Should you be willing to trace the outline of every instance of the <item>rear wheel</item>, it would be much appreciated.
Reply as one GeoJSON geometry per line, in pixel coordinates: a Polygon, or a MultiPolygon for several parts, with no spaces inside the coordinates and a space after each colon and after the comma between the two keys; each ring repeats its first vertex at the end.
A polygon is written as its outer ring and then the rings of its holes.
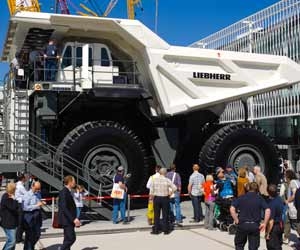
{"type": "Polygon", "coordinates": [[[253,167],[258,164],[269,180],[274,183],[278,183],[279,163],[277,150],[265,131],[254,125],[246,123],[241,124],[231,124],[221,128],[208,139],[202,149],[200,155],[200,163],[213,171],[215,167],[219,166],[223,167],[230,163],[237,171],[240,167],[247,166],[253,167]]]}
{"type": "Polygon", "coordinates": [[[140,191],[145,185],[147,179],[149,164],[149,158],[142,142],[134,132],[125,126],[113,121],[99,121],[95,122],[90,122],[80,125],[68,134],[60,145],[59,150],[71,156],[83,164],[85,169],[82,172],[83,177],[90,183],[94,190],[98,190],[101,182],[101,188],[102,192],[107,193],[111,192],[113,182],[112,181],[118,167],[122,165],[125,170],[125,174],[131,173],[132,177],[128,181],[129,189],[133,190],[136,192],[140,191]]]}

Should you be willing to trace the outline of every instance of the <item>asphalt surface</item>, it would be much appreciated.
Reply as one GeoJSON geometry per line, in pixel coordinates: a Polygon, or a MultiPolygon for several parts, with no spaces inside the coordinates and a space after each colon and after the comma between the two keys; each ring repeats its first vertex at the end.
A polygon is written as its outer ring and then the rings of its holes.
{"type": "MultiPolygon", "coordinates": [[[[175,230],[171,234],[167,235],[162,234],[158,235],[152,235],[147,231],[140,231],[125,233],[89,235],[82,235],[78,236],[76,241],[71,250],[113,250],[117,249],[128,250],[163,250],[167,249],[178,250],[182,250],[187,248],[226,250],[234,249],[233,236],[223,232],[217,231],[209,231],[202,228],[197,229],[175,230]]],[[[41,240],[45,248],[49,250],[57,250],[63,241],[62,237],[57,237],[53,238],[46,238],[41,240]]],[[[266,250],[265,241],[261,238],[261,246],[259,249],[266,250]]],[[[19,250],[23,249],[23,244],[18,244],[15,250],[19,250]]],[[[282,250],[292,249],[291,247],[284,245],[282,250]]],[[[2,247],[4,243],[0,243],[0,247],[2,247]]],[[[248,249],[247,244],[245,249],[248,249]]]]}
{"type": "MultiPolygon", "coordinates": [[[[181,226],[176,226],[174,231],[167,235],[162,234],[158,235],[150,235],[151,227],[147,224],[146,209],[138,209],[130,211],[131,222],[125,225],[121,223],[115,225],[110,221],[88,220],[82,220],[83,225],[76,229],[77,240],[72,249],[75,250],[91,250],[95,249],[108,250],[122,249],[123,250],[145,250],[149,249],[154,250],[166,249],[175,250],[182,250],[186,247],[195,247],[203,249],[234,249],[234,236],[218,230],[214,231],[208,231],[203,228],[203,223],[190,223],[193,211],[190,201],[181,202],[182,212],[185,217],[181,226]]],[[[43,223],[41,241],[47,250],[58,249],[63,240],[62,238],[63,234],[62,229],[56,229],[52,228],[51,219],[46,219],[43,223]]],[[[3,247],[5,239],[4,231],[0,229],[0,249],[3,247]]],[[[266,249],[263,235],[261,235],[261,249],[266,249]]],[[[293,238],[295,242],[291,241],[289,245],[293,245],[297,240],[296,234],[293,232],[293,238]]],[[[18,244],[15,250],[23,249],[23,244],[18,244]]],[[[293,249],[290,246],[284,245],[283,249],[293,249]]]]}

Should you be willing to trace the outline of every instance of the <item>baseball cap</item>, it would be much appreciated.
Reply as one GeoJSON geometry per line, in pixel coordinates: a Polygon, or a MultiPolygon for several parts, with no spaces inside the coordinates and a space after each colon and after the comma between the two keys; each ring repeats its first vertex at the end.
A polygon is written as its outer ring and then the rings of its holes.
{"type": "Polygon", "coordinates": [[[216,175],[218,175],[222,170],[223,172],[223,168],[219,167],[217,167],[216,170],[216,175]]]}
{"type": "Polygon", "coordinates": [[[124,167],[123,166],[119,166],[117,169],[117,171],[124,171],[124,167]]]}
{"type": "Polygon", "coordinates": [[[233,168],[232,165],[229,164],[225,167],[228,168],[233,168]]]}

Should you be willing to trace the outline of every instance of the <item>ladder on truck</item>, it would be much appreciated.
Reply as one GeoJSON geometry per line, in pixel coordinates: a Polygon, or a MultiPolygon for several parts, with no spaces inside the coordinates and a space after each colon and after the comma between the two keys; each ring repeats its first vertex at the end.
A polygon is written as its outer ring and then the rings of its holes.
{"type": "Polygon", "coordinates": [[[92,198],[84,203],[88,207],[99,216],[104,219],[111,220],[111,206],[107,203],[102,202],[102,207],[97,203],[98,187],[93,187],[90,183],[89,179],[84,178],[84,171],[87,171],[84,165],[73,158],[62,152],[58,152],[56,148],[49,144],[39,136],[29,132],[29,95],[28,90],[17,90],[12,88],[8,91],[3,91],[4,95],[3,115],[4,119],[4,143],[5,147],[4,151],[5,159],[0,159],[0,172],[14,172],[26,170],[29,173],[35,176],[43,182],[56,189],[59,190],[63,187],[63,179],[65,175],[69,174],[74,176],[77,182],[85,186],[92,198]]]}

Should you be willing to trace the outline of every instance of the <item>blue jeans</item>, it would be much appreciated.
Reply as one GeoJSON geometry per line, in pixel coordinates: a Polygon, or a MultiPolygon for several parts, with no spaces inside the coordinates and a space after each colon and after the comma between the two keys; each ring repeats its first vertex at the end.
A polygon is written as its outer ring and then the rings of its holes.
{"type": "Polygon", "coordinates": [[[76,207],[76,216],[79,220],[81,212],[81,207],[76,207]]]}
{"type": "Polygon", "coordinates": [[[46,60],[45,66],[46,80],[53,81],[55,81],[57,68],[57,65],[55,60],[51,59],[52,60],[46,60]]]}
{"type": "Polygon", "coordinates": [[[170,199],[170,210],[172,214],[176,219],[177,222],[181,222],[182,220],[181,214],[180,199],[180,194],[179,192],[175,192],[175,197],[170,199]]]}
{"type": "Polygon", "coordinates": [[[203,214],[202,210],[201,203],[202,196],[195,196],[191,195],[192,204],[194,213],[194,220],[198,222],[203,219],[203,214]]]}
{"type": "Polygon", "coordinates": [[[3,250],[13,250],[15,249],[16,241],[16,229],[7,229],[3,228],[7,238],[6,242],[3,248],[3,250]]]}
{"type": "Polygon", "coordinates": [[[118,221],[118,219],[119,209],[121,214],[121,218],[124,222],[125,219],[126,205],[126,198],[127,196],[125,192],[124,195],[124,199],[113,199],[113,210],[112,217],[113,223],[117,223],[118,221]]]}

